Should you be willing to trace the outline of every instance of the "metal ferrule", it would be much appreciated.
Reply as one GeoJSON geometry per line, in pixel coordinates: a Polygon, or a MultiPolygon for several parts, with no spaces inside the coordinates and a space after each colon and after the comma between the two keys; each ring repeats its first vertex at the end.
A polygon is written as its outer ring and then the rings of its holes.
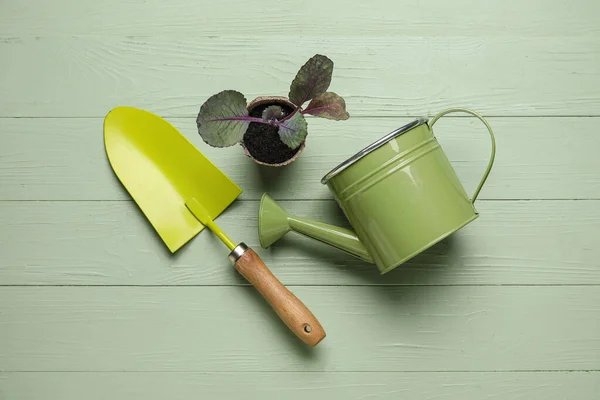
{"type": "Polygon", "coordinates": [[[246,244],[242,242],[242,243],[238,244],[231,252],[228,257],[228,258],[234,265],[238,260],[249,248],[246,244]]]}

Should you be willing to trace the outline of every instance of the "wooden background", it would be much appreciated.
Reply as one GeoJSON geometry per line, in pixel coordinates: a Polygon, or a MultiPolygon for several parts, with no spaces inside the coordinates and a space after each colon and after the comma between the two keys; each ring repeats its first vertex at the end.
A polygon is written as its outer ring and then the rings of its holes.
{"type": "MultiPolygon", "coordinates": [[[[159,0],[0,0],[0,399],[310,399],[491,399],[598,400],[600,395],[600,13],[599,1],[374,0],[369,2],[307,0],[274,2],[159,0]],[[276,275],[313,310],[329,336],[315,349],[307,349],[288,332],[252,288],[229,265],[224,247],[206,231],[172,257],[115,178],[104,154],[102,118],[117,105],[139,106],[167,118],[245,190],[218,221],[236,239],[257,247],[257,202],[265,190],[291,212],[343,225],[343,217],[319,179],[336,164],[389,131],[422,115],[430,116],[449,106],[469,107],[487,116],[497,135],[498,159],[477,204],[481,217],[455,235],[387,275],[379,276],[374,266],[293,234],[267,250],[257,249],[276,275]],[[336,63],[331,88],[346,99],[351,119],[341,122],[310,118],[307,150],[293,165],[281,170],[258,168],[238,148],[210,149],[196,133],[195,117],[200,105],[211,95],[226,88],[242,91],[249,100],[260,95],[286,95],[297,69],[316,52],[327,55],[336,63]]],[[[435,132],[469,192],[475,188],[489,156],[489,138],[477,120],[461,115],[440,120],[435,132]]]]}

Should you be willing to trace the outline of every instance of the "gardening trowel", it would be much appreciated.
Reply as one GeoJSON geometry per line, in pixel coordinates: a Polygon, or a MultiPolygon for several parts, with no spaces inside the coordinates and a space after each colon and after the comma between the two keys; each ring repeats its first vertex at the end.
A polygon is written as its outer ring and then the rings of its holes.
{"type": "Polygon", "coordinates": [[[243,243],[236,244],[213,222],[243,191],[221,171],[167,121],[147,111],[129,107],[117,107],[109,112],[104,121],[104,140],[108,159],[118,178],[138,205],[171,252],[175,252],[207,226],[230,250],[229,258],[238,272],[248,280],[267,301],[283,321],[302,341],[311,346],[318,344],[325,336],[324,329],[308,308],[275,277],[255,252],[243,243]]]}

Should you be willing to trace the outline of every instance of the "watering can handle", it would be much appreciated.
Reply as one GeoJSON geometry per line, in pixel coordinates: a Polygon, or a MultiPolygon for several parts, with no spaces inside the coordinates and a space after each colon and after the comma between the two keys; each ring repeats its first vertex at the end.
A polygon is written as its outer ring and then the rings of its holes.
{"type": "Polygon", "coordinates": [[[447,114],[455,112],[464,112],[472,115],[476,117],[485,125],[489,132],[491,139],[492,147],[491,156],[486,169],[482,178],[471,199],[471,203],[474,203],[482,188],[490,172],[495,158],[496,148],[496,144],[495,139],[492,128],[486,120],[480,115],[475,112],[468,109],[462,108],[449,108],[439,113],[430,121],[429,126],[432,128],[435,123],[438,119],[447,114]]]}

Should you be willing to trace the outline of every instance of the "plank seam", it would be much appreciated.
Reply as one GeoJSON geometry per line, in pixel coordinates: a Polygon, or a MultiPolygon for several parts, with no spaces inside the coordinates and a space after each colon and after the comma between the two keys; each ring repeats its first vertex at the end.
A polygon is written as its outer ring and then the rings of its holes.
{"type": "Polygon", "coordinates": [[[146,373],[150,374],[155,373],[184,374],[194,373],[203,374],[258,374],[262,373],[299,374],[326,374],[349,373],[374,373],[413,374],[432,373],[439,374],[454,373],[452,374],[475,373],[477,374],[482,373],[583,373],[600,373],[600,369],[552,369],[546,370],[542,369],[522,370],[392,370],[337,370],[311,371],[302,370],[296,371],[266,370],[257,370],[253,371],[241,370],[214,371],[196,370],[173,371],[171,370],[144,370],[140,371],[134,370],[52,370],[0,370],[0,374],[9,373],[120,373],[146,373]]]}
{"type": "MultiPolygon", "coordinates": [[[[508,119],[543,118],[600,118],[600,114],[571,114],[549,115],[540,114],[538,115],[514,115],[480,114],[486,118],[504,118],[508,119]]],[[[106,115],[101,115],[99,116],[0,116],[0,119],[103,119],[106,115]]],[[[355,119],[378,119],[407,118],[433,117],[433,115],[398,115],[394,116],[386,115],[356,115],[351,118],[355,119]]],[[[173,116],[157,114],[164,118],[172,120],[178,120],[195,119],[195,116],[173,116]]],[[[455,115],[451,116],[450,115],[443,117],[446,118],[459,119],[463,118],[470,119],[474,119],[476,118],[471,116],[455,115]]],[[[307,117],[310,119],[316,117],[307,117]]]]}
{"type": "MultiPolygon", "coordinates": [[[[287,287],[385,287],[599,287],[600,284],[550,284],[546,283],[538,284],[405,284],[401,283],[361,284],[290,284],[284,285],[287,287]]],[[[54,287],[84,287],[107,288],[168,288],[179,287],[202,288],[245,287],[252,288],[252,285],[240,283],[241,284],[175,284],[171,285],[165,284],[125,284],[121,285],[117,284],[0,284],[0,288],[12,287],[19,288],[24,288],[37,287],[41,288],[54,287]]]]}
{"type": "MultiPolygon", "coordinates": [[[[46,202],[64,203],[69,202],[77,203],[92,202],[119,203],[134,203],[134,201],[130,199],[0,199],[0,203],[7,203],[46,202]]],[[[557,202],[600,201],[600,198],[514,198],[478,198],[476,203],[483,202],[542,202],[546,201],[551,202],[557,202]]],[[[299,199],[285,198],[275,198],[273,199],[279,202],[331,202],[336,201],[332,198],[303,198],[299,199]]],[[[236,203],[245,202],[250,203],[262,201],[258,198],[256,199],[237,199],[236,203]]]]}

